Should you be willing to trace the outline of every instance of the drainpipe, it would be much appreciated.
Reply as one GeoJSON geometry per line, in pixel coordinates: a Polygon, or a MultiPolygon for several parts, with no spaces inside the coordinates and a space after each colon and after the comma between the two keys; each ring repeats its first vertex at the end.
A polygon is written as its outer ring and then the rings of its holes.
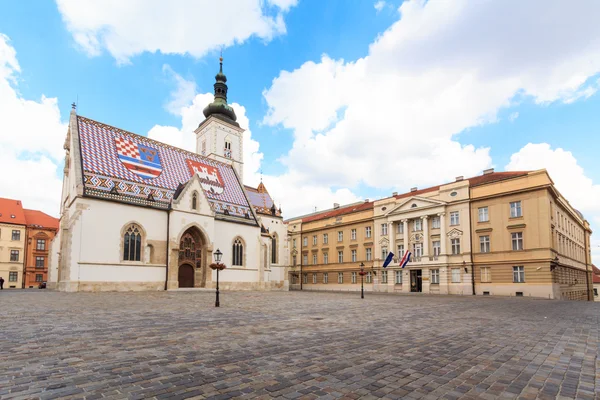
{"type": "Polygon", "coordinates": [[[474,251],[473,247],[474,239],[473,241],[472,219],[471,204],[470,200],[471,196],[471,190],[469,187],[469,233],[471,245],[470,252],[471,273],[472,283],[472,295],[476,295],[475,284],[475,279],[474,268],[473,251],[474,251]]]}
{"type": "MultiPolygon", "coordinates": [[[[589,266],[588,260],[589,250],[588,245],[589,241],[589,237],[584,237],[585,260],[586,270],[586,287],[588,296],[588,301],[594,301],[594,297],[590,282],[590,275],[591,275],[588,268],[589,266]]],[[[584,223],[584,231],[586,232],[586,236],[587,236],[587,232],[584,223]]]]}
{"type": "Polygon", "coordinates": [[[169,248],[170,238],[169,240],[170,234],[170,219],[171,203],[170,201],[167,210],[166,209],[167,214],[167,226],[166,233],[167,231],[166,240],[166,273],[164,289],[166,291],[167,289],[169,273],[169,248]]]}

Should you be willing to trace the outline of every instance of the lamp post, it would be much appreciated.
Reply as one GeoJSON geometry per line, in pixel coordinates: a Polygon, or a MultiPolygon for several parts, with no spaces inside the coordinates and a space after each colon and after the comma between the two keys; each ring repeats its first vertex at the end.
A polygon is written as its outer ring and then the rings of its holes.
{"type": "Polygon", "coordinates": [[[366,275],[366,273],[364,269],[365,265],[361,262],[360,266],[360,270],[359,274],[361,277],[361,299],[364,299],[364,275],[366,275]]]}
{"type": "Polygon", "coordinates": [[[217,250],[214,254],[214,258],[216,262],[210,265],[211,269],[216,270],[217,274],[216,287],[216,296],[215,307],[220,307],[219,294],[219,271],[225,268],[225,265],[220,263],[222,257],[222,253],[218,248],[217,250]]]}

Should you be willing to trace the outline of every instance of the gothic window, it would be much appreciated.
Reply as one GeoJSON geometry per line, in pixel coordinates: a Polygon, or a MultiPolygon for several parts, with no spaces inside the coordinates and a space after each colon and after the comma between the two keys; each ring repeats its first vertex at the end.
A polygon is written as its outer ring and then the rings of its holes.
{"type": "Polygon", "coordinates": [[[231,142],[227,139],[226,138],[224,149],[224,156],[227,158],[232,158],[231,146],[231,142]]]}
{"type": "Polygon", "coordinates": [[[193,210],[197,210],[197,194],[195,191],[192,196],[192,208],[193,210]]]}
{"type": "Polygon", "coordinates": [[[238,266],[242,266],[243,264],[243,244],[242,242],[239,238],[234,241],[232,249],[233,258],[232,265],[238,266]]]}
{"type": "Polygon", "coordinates": [[[131,224],[126,230],[123,239],[123,261],[141,261],[141,254],[142,232],[140,228],[136,224],[131,224]]]}
{"type": "Polygon", "coordinates": [[[271,250],[271,262],[272,264],[276,264],[277,262],[277,237],[275,234],[272,239],[271,250]]]}

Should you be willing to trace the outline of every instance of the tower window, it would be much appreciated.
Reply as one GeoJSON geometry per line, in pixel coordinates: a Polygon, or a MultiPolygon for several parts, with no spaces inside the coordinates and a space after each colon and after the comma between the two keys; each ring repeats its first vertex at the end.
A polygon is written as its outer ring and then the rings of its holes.
{"type": "Polygon", "coordinates": [[[231,147],[231,142],[227,141],[225,143],[224,152],[224,156],[227,158],[232,158],[231,147]]]}

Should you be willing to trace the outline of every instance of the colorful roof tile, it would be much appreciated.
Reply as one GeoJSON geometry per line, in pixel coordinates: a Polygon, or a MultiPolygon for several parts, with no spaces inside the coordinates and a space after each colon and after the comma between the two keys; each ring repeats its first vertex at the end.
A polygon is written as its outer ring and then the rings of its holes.
{"type": "Polygon", "coordinates": [[[25,225],[26,221],[21,201],[12,199],[0,198],[0,222],[3,223],[25,225]]]}
{"type": "Polygon", "coordinates": [[[180,183],[185,185],[195,172],[199,175],[203,189],[214,212],[218,214],[245,218],[250,213],[250,207],[241,184],[232,166],[135,134],[78,115],[77,119],[80,139],[85,195],[116,200],[129,203],[157,207],[166,209],[180,183]]]}
{"type": "MultiPolygon", "coordinates": [[[[245,185],[244,187],[251,203],[257,213],[262,214],[269,215],[273,216],[272,210],[274,203],[266,188],[262,182],[261,182],[257,188],[255,188],[245,185]]],[[[275,207],[275,216],[281,216],[280,210],[275,207]]]]}

